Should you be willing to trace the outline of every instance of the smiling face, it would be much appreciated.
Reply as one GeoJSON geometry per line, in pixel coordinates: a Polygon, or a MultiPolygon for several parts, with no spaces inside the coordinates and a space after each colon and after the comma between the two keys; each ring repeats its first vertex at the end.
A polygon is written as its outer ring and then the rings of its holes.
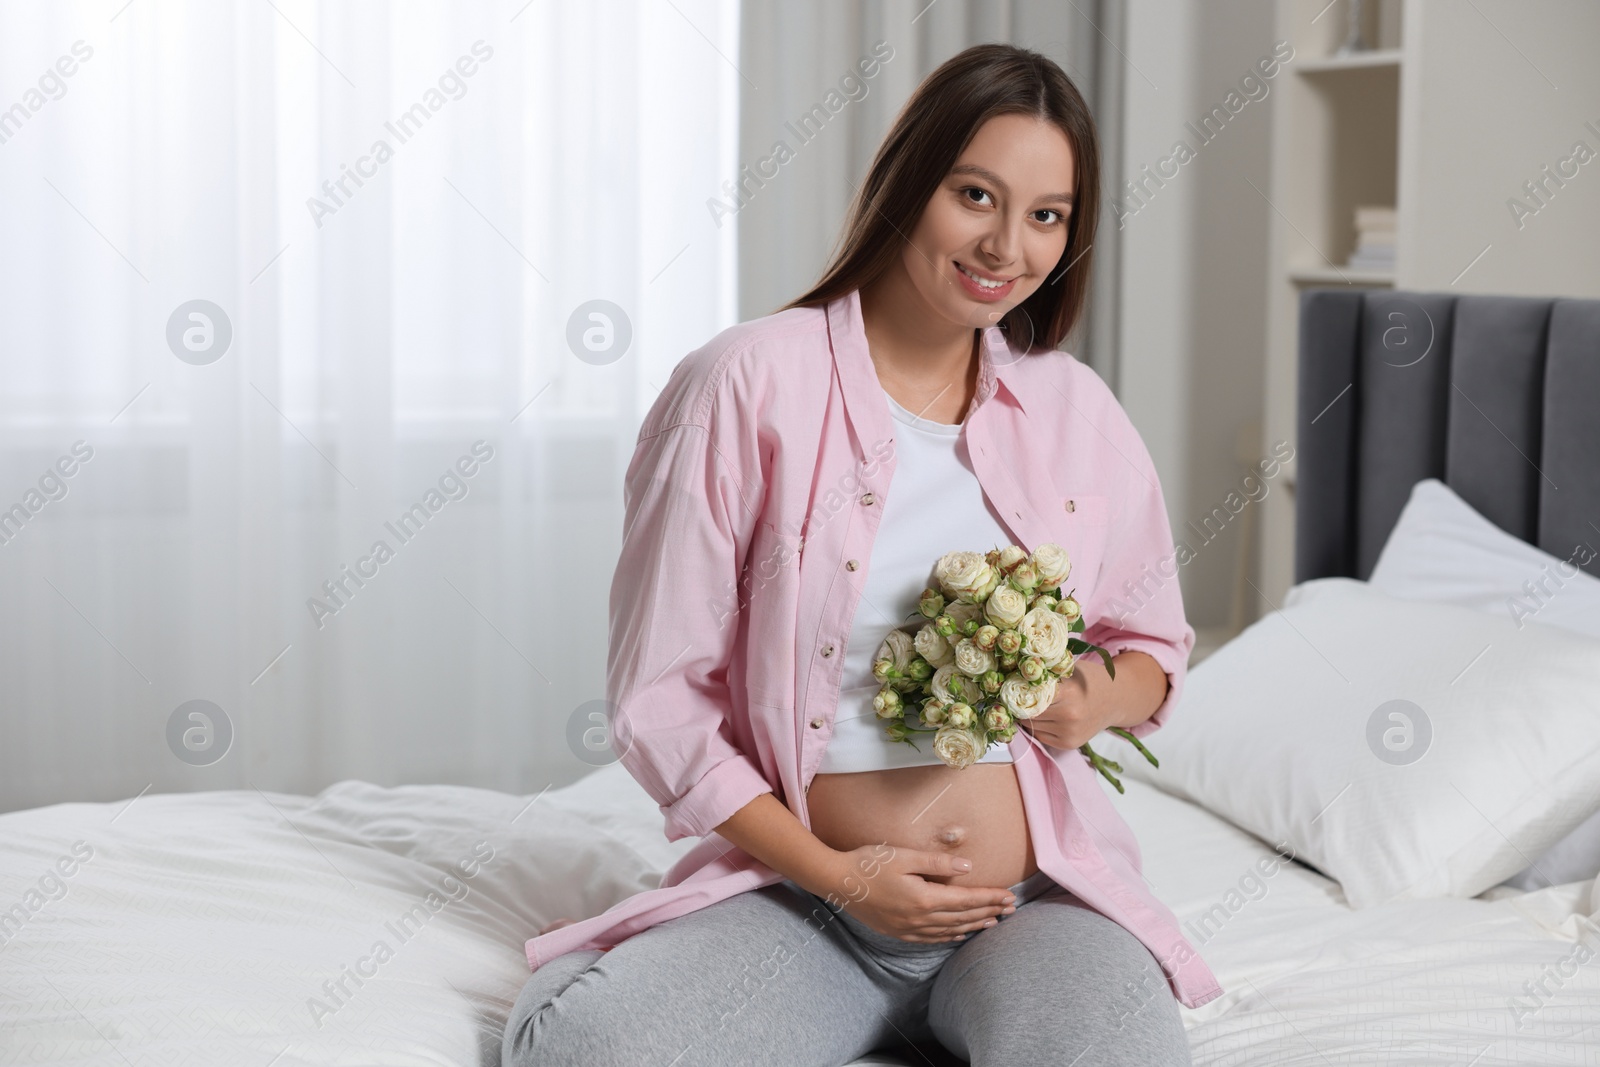
{"type": "Polygon", "coordinates": [[[929,200],[903,252],[902,265],[923,301],[936,313],[961,326],[979,328],[993,325],[1047,282],[1066,248],[1075,187],[1075,156],[1070,142],[1058,126],[1032,116],[1005,113],[985,121],[929,200]]]}

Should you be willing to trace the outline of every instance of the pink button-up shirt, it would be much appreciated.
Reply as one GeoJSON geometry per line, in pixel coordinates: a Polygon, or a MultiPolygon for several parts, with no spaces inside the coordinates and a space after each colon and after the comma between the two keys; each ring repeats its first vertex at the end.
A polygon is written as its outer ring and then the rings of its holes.
{"type": "MultiPolygon", "coordinates": [[[[703,838],[666,873],[659,888],[635,894],[601,914],[526,941],[531,968],[572,950],[609,947],[666,920],[785,877],[716,834],[713,829],[761,793],[771,791],[809,828],[806,792],[832,732],[847,641],[895,468],[894,423],[868,351],[857,292],[818,308],[791,309],[728,328],[679,363],[646,417],[625,480],[625,523],[621,554],[611,588],[607,697],[615,710],[612,741],[625,767],[661,807],[667,839],[703,838]]],[[[1162,726],[1179,699],[1195,634],[1186,622],[1177,580],[1157,572],[1175,556],[1163,495],[1146,447],[1109,389],[1091,369],[1063,351],[1018,352],[997,327],[983,330],[976,392],[965,425],[971,462],[984,493],[1020,547],[1056,542],[1067,551],[1072,568],[1065,584],[1084,607],[1087,639],[1112,651],[1143,650],[1163,666],[1170,684],[1166,700],[1131,733],[1143,737],[1162,726]]],[[[1024,730],[1009,742],[1037,864],[1050,878],[1139,938],[1161,965],[1180,1004],[1195,1008],[1221,995],[1220,984],[1142,878],[1139,845],[1081,752],[1048,747],[1024,730]]]]}

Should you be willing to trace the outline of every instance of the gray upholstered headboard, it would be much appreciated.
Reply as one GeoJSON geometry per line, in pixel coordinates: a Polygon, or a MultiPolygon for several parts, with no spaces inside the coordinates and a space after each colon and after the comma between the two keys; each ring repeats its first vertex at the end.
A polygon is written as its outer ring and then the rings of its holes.
{"type": "MultiPolygon", "coordinates": [[[[1299,320],[1295,581],[1334,575],[1366,579],[1415,482],[1436,476],[1501,528],[1561,559],[1570,558],[1579,542],[1600,548],[1600,300],[1464,295],[1381,290],[1311,289],[1302,293],[1299,320]]],[[[1600,575],[1600,560],[1591,557],[1585,571],[1600,575]]]]}

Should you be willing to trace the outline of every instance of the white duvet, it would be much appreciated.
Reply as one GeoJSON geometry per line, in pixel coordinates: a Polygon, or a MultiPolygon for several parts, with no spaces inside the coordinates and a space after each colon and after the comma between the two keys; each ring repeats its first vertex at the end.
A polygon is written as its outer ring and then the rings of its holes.
{"type": "MultiPolygon", "coordinates": [[[[667,866],[694,842],[666,843],[657,807],[618,764],[531,798],[454,786],[381,787],[347,780],[311,797],[244,791],[144,796],[111,804],[70,804],[0,815],[0,1063],[141,1065],[497,1065],[504,1018],[528,974],[522,944],[539,926],[561,916],[585,917],[656,883],[667,866]]],[[[1588,881],[1527,893],[1497,888],[1479,899],[1408,902],[1356,912],[1347,907],[1337,885],[1208,813],[1135,780],[1117,802],[1138,835],[1150,884],[1177,914],[1224,987],[1224,996],[1185,1015],[1196,1065],[1383,1064],[1600,1064],[1600,940],[1588,881]]]]}

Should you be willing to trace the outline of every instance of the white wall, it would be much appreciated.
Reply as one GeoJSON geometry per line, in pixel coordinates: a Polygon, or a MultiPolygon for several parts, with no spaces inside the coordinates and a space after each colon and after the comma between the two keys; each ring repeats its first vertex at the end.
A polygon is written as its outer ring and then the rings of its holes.
{"type": "Polygon", "coordinates": [[[1600,5],[1590,0],[1561,0],[1530,7],[1512,0],[1481,0],[1470,7],[1433,1],[1406,7],[1405,34],[1416,45],[1408,51],[1402,85],[1404,104],[1401,186],[1403,254],[1397,263],[1400,288],[1536,296],[1600,297],[1600,117],[1600,67],[1594,56],[1600,41],[1600,5]]]}
{"type": "Polygon", "coordinates": [[[1268,221],[1272,208],[1254,188],[1267,191],[1271,94],[1287,70],[1240,93],[1239,81],[1273,50],[1271,0],[1129,0],[1126,39],[1124,178],[1144,181],[1143,201],[1123,200],[1118,396],[1147,443],[1162,481],[1175,538],[1186,541],[1197,554],[1179,570],[1187,614],[1198,630],[1227,626],[1234,613],[1241,545],[1258,505],[1249,503],[1225,524],[1213,520],[1209,542],[1200,522],[1237,492],[1250,465],[1271,445],[1259,441],[1268,221]],[[1238,92],[1230,118],[1205,142],[1192,130],[1213,107],[1229,108],[1229,92],[1238,92]],[[1185,163],[1174,147],[1181,140],[1194,152],[1185,163]]]}

